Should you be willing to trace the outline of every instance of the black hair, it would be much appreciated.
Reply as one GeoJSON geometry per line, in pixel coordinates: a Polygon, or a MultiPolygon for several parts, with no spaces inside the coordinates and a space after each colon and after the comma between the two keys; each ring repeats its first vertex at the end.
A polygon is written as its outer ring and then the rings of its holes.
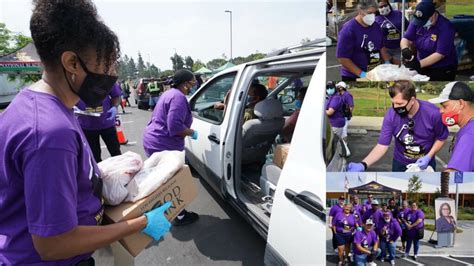
{"type": "Polygon", "coordinates": [[[443,217],[442,210],[443,206],[447,206],[449,210],[449,214],[451,214],[451,207],[447,202],[443,202],[445,203],[442,203],[439,209],[439,216],[442,217],[443,217]]]}
{"type": "Polygon", "coordinates": [[[194,79],[194,74],[189,70],[185,69],[181,69],[177,71],[176,71],[172,79],[173,80],[172,85],[175,88],[186,82],[188,82],[194,79]]]}
{"type": "Polygon", "coordinates": [[[258,96],[260,100],[265,100],[268,94],[267,88],[263,85],[262,84],[252,83],[251,88],[252,86],[255,90],[256,95],[258,96]]]}
{"type": "Polygon", "coordinates": [[[305,87],[301,88],[298,92],[299,96],[300,94],[302,98],[306,98],[305,97],[307,91],[307,87],[305,87]]]}
{"type": "Polygon", "coordinates": [[[388,88],[390,97],[393,98],[398,94],[401,93],[403,98],[404,99],[408,101],[413,97],[416,97],[416,90],[415,85],[413,82],[409,81],[398,81],[393,85],[388,88]]]}
{"type": "Polygon", "coordinates": [[[46,68],[51,67],[56,67],[61,64],[61,56],[66,51],[70,51],[75,52],[79,56],[88,50],[95,50],[97,58],[97,65],[104,61],[106,72],[115,63],[120,56],[120,47],[118,39],[114,32],[109,29],[101,20],[93,3],[89,0],[33,0],[33,12],[30,21],[30,29],[32,38],[38,54],[46,68]]]}

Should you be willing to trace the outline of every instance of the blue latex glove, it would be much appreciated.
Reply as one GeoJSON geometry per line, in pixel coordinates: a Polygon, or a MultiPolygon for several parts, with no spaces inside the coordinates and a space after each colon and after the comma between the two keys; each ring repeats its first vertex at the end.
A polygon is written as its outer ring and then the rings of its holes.
{"type": "Polygon", "coordinates": [[[391,64],[391,61],[389,60],[385,60],[384,64],[391,64]]]}
{"type": "Polygon", "coordinates": [[[363,228],[359,226],[358,228],[357,226],[357,231],[362,231],[363,229],[363,228]]]}
{"type": "Polygon", "coordinates": [[[363,164],[361,163],[349,163],[349,164],[346,170],[348,172],[364,172],[365,170],[365,168],[363,164]]]}
{"type": "Polygon", "coordinates": [[[117,113],[117,107],[113,106],[107,111],[107,115],[106,120],[109,121],[115,121],[117,113]]]}
{"type": "Polygon", "coordinates": [[[147,218],[147,224],[145,228],[142,232],[148,235],[154,239],[158,240],[168,232],[169,232],[171,225],[170,223],[164,215],[164,212],[172,205],[171,202],[167,202],[161,206],[144,214],[147,218]]]}
{"type": "Polygon", "coordinates": [[[416,161],[416,164],[423,170],[427,168],[431,160],[431,157],[428,155],[426,155],[416,161]]]}
{"type": "Polygon", "coordinates": [[[360,75],[360,78],[365,78],[367,74],[365,71],[362,71],[360,75]]]}
{"type": "Polygon", "coordinates": [[[198,139],[198,132],[195,130],[193,130],[193,134],[189,137],[191,137],[191,139],[196,140],[198,139]]]}

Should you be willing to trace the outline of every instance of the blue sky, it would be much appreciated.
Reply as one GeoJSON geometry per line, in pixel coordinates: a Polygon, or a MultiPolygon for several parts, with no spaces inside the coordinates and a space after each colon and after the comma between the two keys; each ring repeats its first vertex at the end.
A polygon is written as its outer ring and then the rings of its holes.
{"type": "MultiPolygon", "coordinates": [[[[323,38],[325,34],[325,2],[321,0],[291,1],[196,1],[167,1],[95,0],[98,11],[107,25],[118,34],[121,44],[122,52],[136,58],[139,50],[145,61],[149,60],[163,70],[171,67],[170,57],[175,51],[181,55],[191,55],[194,60],[199,59],[205,62],[214,58],[220,58],[223,54],[230,57],[230,43],[229,14],[224,10],[231,10],[233,18],[233,57],[245,56],[257,51],[266,53],[270,51],[299,43],[303,38],[323,38]]],[[[32,6],[30,0],[0,0],[0,22],[6,23],[8,28],[13,31],[29,35],[29,22],[32,6]]]]}

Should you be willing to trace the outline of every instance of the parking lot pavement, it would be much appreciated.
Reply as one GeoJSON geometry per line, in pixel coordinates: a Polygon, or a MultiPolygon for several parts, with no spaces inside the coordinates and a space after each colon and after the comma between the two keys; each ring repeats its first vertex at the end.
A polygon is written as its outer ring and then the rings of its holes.
{"type": "MultiPolygon", "coordinates": [[[[446,265],[453,266],[472,265],[474,262],[474,257],[460,257],[447,255],[437,256],[424,255],[420,255],[415,262],[412,257],[406,258],[397,258],[395,261],[396,265],[416,265],[439,266],[448,266],[446,265]]],[[[336,255],[327,255],[327,260],[326,265],[328,266],[337,265],[338,260],[336,255]]],[[[383,262],[376,260],[377,265],[391,265],[388,261],[383,262]]]]}
{"type": "MultiPolygon", "coordinates": [[[[266,243],[248,223],[213,191],[207,184],[199,178],[197,173],[193,173],[198,190],[198,196],[187,209],[199,214],[200,218],[196,223],[181,227],[173,227],[170,233],[165,236],[164,240],[152,242],[136,259],[135,265],[263,265],[263,261],[266,243]]],[[[145,159],[142,144],[143,131],[151,116],[151,112],[126,107],[127,114],[121,115],[125,136],[129,140],[129,144],[121,147],[122,152],[129,151],[137,152],[145,159]]],[[[104,248],[95,252],[93,256],[96,261],[96,265],[113,265],[113,258],[110,248],[104,248]]],[[[102,158],[110,157],[103,143],[102,158]]]]}
{"type": "MultiPolygon", "coordinates": [[[[369,130],[360,134],[349,134],[348,139],[349,147],[351,151],[351,155],[348,159],[349,162],[359,162],[363,160],[369,153],[372,149],[377,144],[380,132],[376,131],[369,130]]],[[[387,155],[383,157],[376,163],[370,167],[368,171],[375,172],[391,172],[392,161],[393,157],[394,141],[392,138],[392,142],[389,149],[386,154],[387,155]]],[[[449,161],[450,155],[448,150],[451,142],[452,136],[449,136],[447,141],[441,150],[437,155],[438,158],[437,163],[437,171],[442,171],[443,165],[449,161]]]]}

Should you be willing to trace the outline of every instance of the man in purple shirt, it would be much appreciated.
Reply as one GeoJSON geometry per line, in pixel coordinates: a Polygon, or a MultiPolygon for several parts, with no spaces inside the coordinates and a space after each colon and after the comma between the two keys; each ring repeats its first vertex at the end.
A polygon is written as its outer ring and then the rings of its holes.
{"type": "Polygon", "coordinates": [[[378,4],[379,15],[377,15],[375,20],[378,25],[382,31],[384,38],[384,44],[387,49],[387,53],[392,57],[391,63],[398,65],[400,65],[401,61],[401,51],[400,46],[402,27],[402,16],[405,21],[405,30],[409,22],[403,17],[402,12],[397,10],[393,10],[388,0],[380,0],[378,4]]]}
{"type": "Polygon", "coordinates": [[[342,132],[343,132],[343,128],[345,124],[345,120],[342,108],[343,107],[342,103],[342,99],[338,92],[336,94],[336,88],[333,82],[331,80],[327,85],[326,92],[328,97],[326,101],[326,114],[329,118],[329,121],[333,131],[339,138],[343,139],[342,132]]]}
{"type": "Polygon", "coordinates": [[[94,113],[100,113],[100,117],[84,115],[78,114],[78,120],[80,125],[83,130],[97,163],[101,161],[101,151],[100,136],[103,139],[111,156],[116,156],[121,154],[120,148],[120,144],[118,140],[115,124],[117,112],[117,108],[121,100],[120,96],[121,94],[121,89],[119,84],[115,83],[111,91],[103,101],[101,106],[94,108],[87,106],[81,99],[76,105],[76,107],[87,112],[94,113]]]}
{"type": "Polygon", "coordinates": [[[377,228],[378,228],[382,218],[382,212],[380,209],[378,200],[373,200],[371,209],[367,210],[363,215],[362,218],[362,222],[365,224],[367,220],[371,219],[374,223],[374,227],[377,228]]]}
{"type": "Polygon", "coordinates": [[[375,1],[365,1],[357,3],[357,16],[344,24],[339,34],[337,45],[336,56],[341,64],[341,79],[344,81],[354,81],[358,78],[364,78],[367,72],[371,70],[380,64],[385,62],[390,63],[390,58],[384,46],[383,34],[379,26],[375,22],[375,16],[378,6],[375,1]]]}
{"type": "Polygon", "coordinates": [[[405,253],[405,257],[408,257],[411,248],[412,242],[414,246],[414,260],[418,259],[417,258],[419,247],[419,240],[423,238],[424,234],[424,220],[425,216],[422,210],[418,208],[416,202],[411,202],[411,209],[405,212],[405,224],[407,232],[407,241],[405,253]]]}
{"type": "MultiPolygon", "coordinates": [[[[167,150],[184,151],[184,141],[185,137],[189,137],[195,141],[198,137],[198,132],[190,128],[193,120],[190,106],[187,100],[186,96],[196,83],[196,79],[194,75],[191,71],[184,69],[176,71],[173,77],[172,88],[163,93],[159,98],[154,110],[150,121],[144,131],[143,136],[143,142],[145,153],[149,158],[153,153],[167,150]]],[[[189,224],[197,221],[199,217],[196,213],[183,210],[174,221],[174,225],[179,226],[189,224]]]]}
{"type": "Polygon", "coordinates": [[[408,202],[405,199],[402,203],[402,206],[398,213],[397,219],[401,227],[402,231],[401,240],[402,244],[401,249],[402,252],[405,252],[405,248],[406,248],[405,244],[407,240],[407,236],[406,233],[407,231],[405,223],[406,223],[406,214],[409,209],[410,211],[408,202]]]}
{"type": "Polygon", "coordinates": [[[381,256],[382,263],[385,259],[387,249],[389,255],[388,259],[391,265],[395,265],[396,245],[397,239],[401,236],[402,232],[401,228],[396,218],[393,218],[391,212],[389,211],[383,213],[383,218],[379,224],[377,231],[380,240],[381,256]]]}
{"type": "Polygon", "coordinates": [[[439,97],[434,99],[428,100],[432,103],[437,103],[441,104],[442,121],[445,125],[450,126],[458,125],[460,129],[457,133],[452,141],[450,149],[452,153],[446,171],[474,172],[474,146],[473,142],[474,136],[474,92],[468,85],[462,82],[451,82],[445,86],[439,97]]]}
{"type": "Polygon", "coordinates": [[[373,229],[374,222],[369,218],[364,225],[364,230],[355,232],[353,244],[355,265],[358,266],[365,266],[369,262],[373,262],[379,255],[381,251],[379,248],[378,238],[376,233],[373,229]]]}
{"type": "Polygon", "coordinates": [[[361,220],[363,211],[363,207],[361,206],[359,197],[356,195],[353,196],[352,207],[352,212],[354,215],[357,221],[361,224],[361,220]]]}
{"type": "Polygon", "coordinates": [[[368,194],[370,195],[367,195],[367,199],[364,203],[362,207],[362,214],[363,214],[372,208],[372,202],[374,198],[372,194],[368,194]]]}
{"type": "Polygon", "coordinates": [[[407,170],[407,166],[414,163],[418,165],[421,169],[426,169],[429,165],[436,171],[436,164],[435,155],[443,146],[448,136],[448,131],[446,126],[441,122],[441,115],[438,108],[434,105],[428,102],[416,99],[415,85],[410,81],[399,81],[389,88],[389,92],[393,106],[386,113],[383,122],[378,143],[366,157],[359,163],[349,163],[347,171],[364,171],[373,164],[383,157],[389,148],[392,138],[395,138],[395,143],[394,154],[392,164],[392,172],[403,172],[407,170]]]}
{"type": "Polygon", "coordinates": [[[437,12],[435,8],[435,3],[431,0],[423,0],[417,6],[412,20],[400,44],[402,50],[403,62],[406,67],[415,70],[421,74],[429,76],[431,81],[454,81],[456,76],[457,62],[456,50],[454,45],[455,33],[455,29],[449,20],[437,12]],[[412,47],[416,47],[417,55],[414,54],[412,47]]]}
{"type": "Polygon", "coordinates": [[[329,214],[329,216],[328,225],[332,232],[332,239],[333,249],[336,249],[338,245],[337,244],[335,233],[335,232],[333,229],[333,220],[336,215],[341,212],[343,212],[343,208],[345,203],[345,198],[344,196],[340,196],[338,200],[338,204],[335,205],[331,207],[329,214]]]}

